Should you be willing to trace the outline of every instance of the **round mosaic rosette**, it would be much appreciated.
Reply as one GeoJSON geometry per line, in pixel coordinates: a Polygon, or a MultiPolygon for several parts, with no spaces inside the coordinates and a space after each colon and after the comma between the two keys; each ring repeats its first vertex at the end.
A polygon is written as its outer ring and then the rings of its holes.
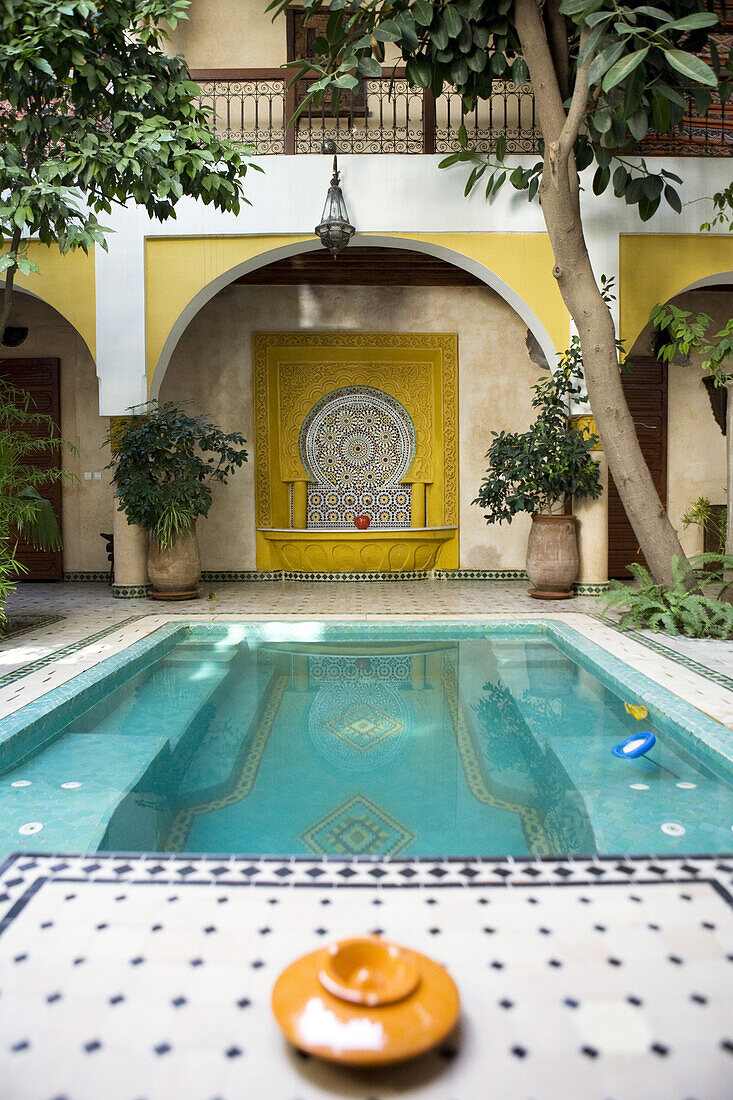
{"type": "Polygon", "coordinates": [[[331,485],[342,490],[366,487],[394,486],[401,482],[413,461],[415,450],[415,430],[410,416],[401,404],[384,392],[371,387],[347,387],[328,394],[314,405],[304,420],[300,435],[300,452],[303,463],[313,482],[322,485],[331,485]]]}

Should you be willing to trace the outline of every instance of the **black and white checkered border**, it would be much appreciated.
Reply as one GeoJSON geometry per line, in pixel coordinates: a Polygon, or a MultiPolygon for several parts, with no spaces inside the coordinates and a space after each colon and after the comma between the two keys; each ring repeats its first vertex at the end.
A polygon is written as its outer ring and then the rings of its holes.
{"type": "Polygon", "coordinates": [[[294,858],[273,859],[238,856],[209,856],[117,854],[61,855],[15,853],[0,865],[0,912],[6,921],[14,919],[13,909],[35,884],[49,881],[141,884],[294,887],[440,888],[445,886],[527,888],[554,886],[598,886],[610,884],[634,884],[710,882],[733,907],[733,856],[617,857],[542,859],[351,860],[294,858]]]}

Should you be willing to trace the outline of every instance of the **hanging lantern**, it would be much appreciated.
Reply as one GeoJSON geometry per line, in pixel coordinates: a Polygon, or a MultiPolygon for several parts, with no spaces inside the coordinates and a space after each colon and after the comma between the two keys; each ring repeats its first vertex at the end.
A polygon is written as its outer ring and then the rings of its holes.
{"type": "Polygon", "coordinates": [[[321,221],[315,230],[316,235],[320,238],[322,243],[331,253],[335,259],[340,251],[348,244],[355,231],[355,227],[349,223],[347,209],[339,183],[339,174],[337,166],[337,157],[334,155],[333,174],[324,207],[321,221]]]}

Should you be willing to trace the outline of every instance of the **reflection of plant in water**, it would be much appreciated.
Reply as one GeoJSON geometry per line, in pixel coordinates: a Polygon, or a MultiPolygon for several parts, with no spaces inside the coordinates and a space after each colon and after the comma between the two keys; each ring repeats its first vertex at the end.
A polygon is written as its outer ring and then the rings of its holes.
{"type": "MultiPolygon", "coordinates": [[[[533,789],[525,798],[525,803],[534,805],[543,815],[543,824],[549,852],[593,853],[596,848],[582,796],[572,782],[552,750],[541,745],[534,736],[523,715],[516,697],[504,684],[488,682],[483,687],[484,696],[472,707],[479,721],[478,731],[489,758],[492,752],[500,748],[505,752],[508,744],[517,750],[516,770],[526,770],[532,781],[533,789]]],[[[555,702],[537,698],[526,691],[521,695],[521,701],[539,721],[552,721],[556,716],[555,702]]]]}

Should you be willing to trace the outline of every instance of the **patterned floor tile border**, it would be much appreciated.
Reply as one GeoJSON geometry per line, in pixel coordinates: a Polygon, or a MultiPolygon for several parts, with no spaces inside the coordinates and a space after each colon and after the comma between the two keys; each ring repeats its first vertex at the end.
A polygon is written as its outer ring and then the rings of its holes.
{"type": "MultiPolygon", "coordinates": [[[[138,615],[123,619],[95,633],[83,637],[12,671],[0,676],[0,687],[10,684],[51,664],[75,653],[132,623],[148,616],[138,615]]],[[[58,620],[64,617],[59,615],[58,620]]]]}
{"type": "Polygon", "coordinates": [[[261,858],[250,856],[185,855],[94,852],[90,854],[13,853],[0,864],[0,877],[4,878],[5,895],[0,900],[10,904],[3,921],[13,920],[16,900],[41,871],[46,877],[73,881],[185,884],[312,887],[433,888],[442,886],[530,888],[549,886],[705,882],[713,882],[721,896],[733,907],[733,854],[720,856],[608,857],[472,859],[310,859],[306,857],[261,858]]]}
{"type": "MultiPolygon", "coordinates": [[[[712,681],[728,690],[733,691],[733,678],[707,666],[665,645],[655,638],[651,638],[639,632],[630,630],[622,633],[664,657],[712,681]]],[[[603,620],[598,620],[617,629],[616,625],[603,620]]],[[[731,651],[731,660],[733,666],[733,645],[731,651]]]]}
{"type": "Polygon", "coordinates": [[[46,627],[62,621],[66,616],[62,614],[31,614],[20,615],[9,620],[9,629],[0,635],[0,643],[11,639],[15,639],[32,631],[46,627]]]}

